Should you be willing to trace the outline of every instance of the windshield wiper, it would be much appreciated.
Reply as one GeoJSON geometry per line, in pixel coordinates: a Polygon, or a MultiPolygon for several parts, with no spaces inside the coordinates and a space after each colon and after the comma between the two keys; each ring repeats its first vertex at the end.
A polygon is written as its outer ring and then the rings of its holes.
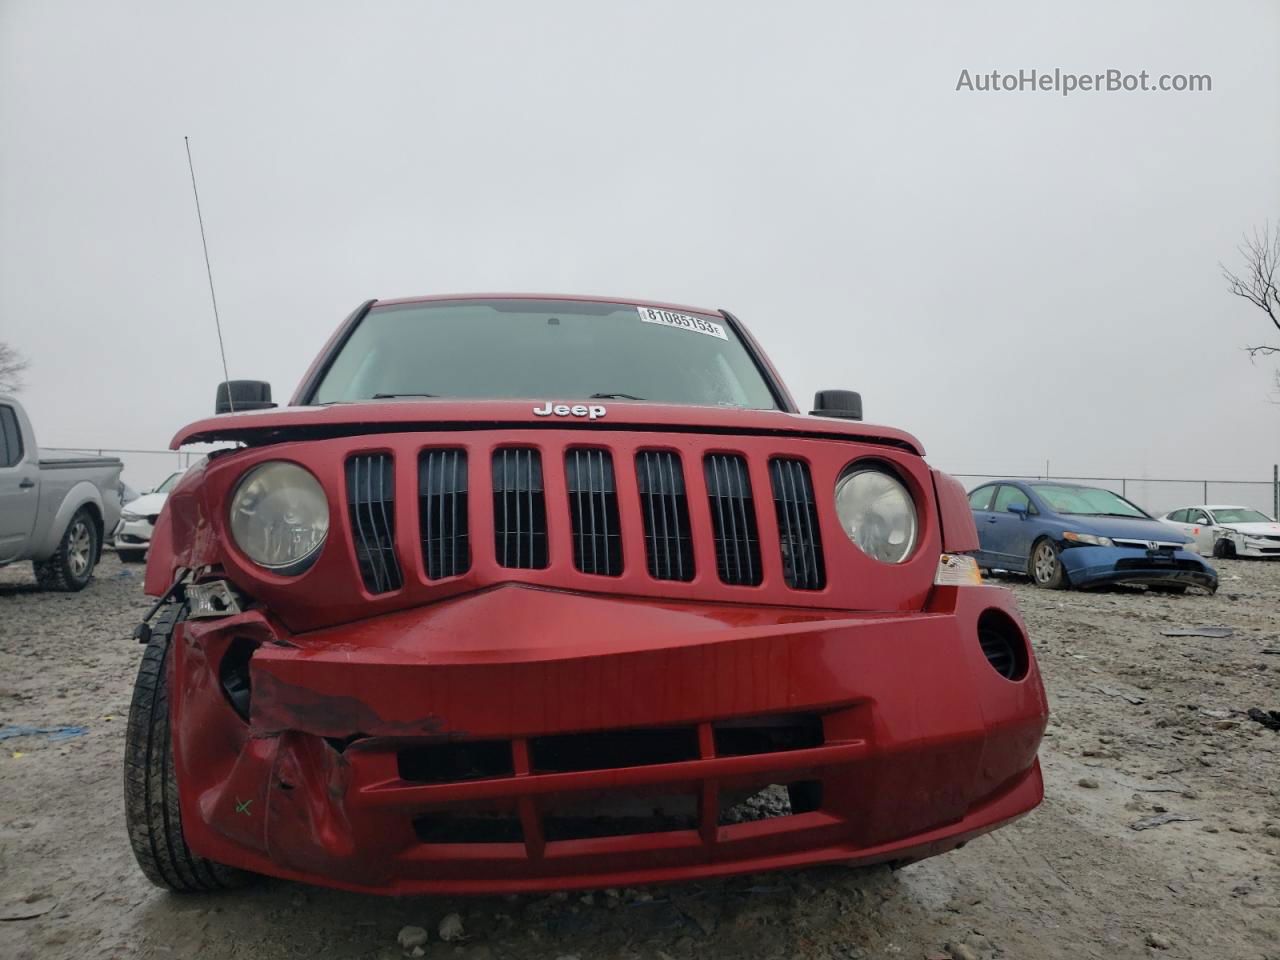
{"type": "Polygon", "coordinates": [[[433,398],[438,395],[428,393],[376,393],[372,395],[372,399],[412,398],[433,398]]]}
{"type": "Polygon", "coordinates": [[[602,392],[589,395],[589,399],[618,399],[644,401],[646,398],[625,393],[606,393],[602,392]]]}

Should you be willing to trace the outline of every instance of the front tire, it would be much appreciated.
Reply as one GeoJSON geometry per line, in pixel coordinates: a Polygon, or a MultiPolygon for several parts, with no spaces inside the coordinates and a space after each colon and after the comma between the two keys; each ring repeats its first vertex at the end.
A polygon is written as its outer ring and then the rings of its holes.
{"type": "Polygon", "coordinates": [[[1045,589],[1066,589],[1070,584],[1061,560],[1058,548],[1051,540],[1045,538],[1037,541],[1032,547],[1028,565],[1028,569],[1032,582],[1038,587],[1045,589]]]}
{"type": "Polygon", "coordinates": [[[33,567],[38,584],[43,589],[71,592],[82,590],[91,581],[100,551],[100,533],[96,522],[89,509],[82,506],[72,517],[53,555],[46,560],[34,562],[33,567]]]}
{"type": "Polygon", "coordinates": [[[1213,557],[1223,559],[1236,559],[1236,551],[1235,544],[1229,540],[1224,538],[1215,542],[1213,550],[1213,557]]]}
{"type": "Polygon", "coordinates": [[[145,562],[146,554],[146,550],[130,549],[120,549],[118,548],[116,552],[122,563],[140,563],[145,562]]]}
{"type": "Polygon", "coordinates": [[[152,636],[145,650],[135,684],[126,733],[124,793],[127,828],[134,855],[145,876],[155,884],[180,893],[201,893],[241,887],[251,879],[251,875],[195,855],[188,847],[183,834],[171,739],[168,697],[168,655],[172,630],[181,617],[181,604],[169,604],[158,613],[152,625],[152,636]]]}

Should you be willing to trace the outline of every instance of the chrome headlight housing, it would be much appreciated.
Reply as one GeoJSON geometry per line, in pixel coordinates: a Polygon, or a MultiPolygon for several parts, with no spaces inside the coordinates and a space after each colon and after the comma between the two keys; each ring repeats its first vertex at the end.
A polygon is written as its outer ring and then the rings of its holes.
{"type": "Polygon", "coordinates": [[[841,476],[835,487],[836,512],[843,530],[853,543],[869,556],[884,563],[902,563],[910,556],[917,542],[919,531],[919,519],[914,501],[904,484],[895,476],[883,469],[872,466],[851,468],[841,476]]]}
{"type": "Polygon", "coordinates": [[[238,482],[230,502],[229,517],[231,535],[239,549],[257,565],[283,575],[299,575],[313,564],[327,536],[329,525],[329,504],[319,481],[305,468],[287,461],[269,461],[253,467],[238,482]]]}

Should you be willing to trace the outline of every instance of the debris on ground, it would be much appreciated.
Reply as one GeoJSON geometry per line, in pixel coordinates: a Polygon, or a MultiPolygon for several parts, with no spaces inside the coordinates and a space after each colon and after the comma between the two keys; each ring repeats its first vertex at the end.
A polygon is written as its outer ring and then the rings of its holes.
{"type": "Polygon", "coordinates": [[[20,737],[42,735],[47,737],[50,742],[57,742],[67,740],[85,734],[88,728],[81,726],[57,726],[41,727],[15,725],[11,726],[0,727],[0,741],[20,737]]]}
{"type": "Polygon", "coordinates": [[[1130,824],[1131,829],[1138,831],[1146,830],[1172,822],[1183,822],[1200,821],[1199,817],[1191,815],[1168,812],[1163,812],[1154,816],[1140,820],[1130,824]]]}
{"type": "Polygon", "coordinates": [[[1167,937],[1155,932],[1148,932],[1145,939],[1146,945],[1158,950],[1167,950],[1171,947],[1171,943],[1167,937]]]}
{"type": "Polygon", "coordinates": [[[1280,711],[1274,710],[1265,710],[1258,708],[1250,708],[1247,712],[1247,716],[1252,720],[1272,730],[1280,732],[1280,711]]]}
{"type": "Polygon", "coordinates": [[[1134,705],[1141,705],[1146,702],[1144,698],[1127,692],[1095,684],[1092,688],[1105,695],[1111,697],[1121,698],[1134,705]]]}
{"type": "Polygon", "coordinates": [[[400,931],[397,938],[397,942],[403,949],[408,950],[424,945],[428,940],[428,933],[423,927],[415,926],[404,926],[400,931]]]}
{"type": "Polygon", "coordinates": [[[1162,635],[1168,637],[1195,637],[1218,638],[1229,638],[1233,636],[1234,632],[1232,628],[1224,626],[1205,625],[1191,627],[1179,628],[1168,628],[1161,631],[1162,635]]]}
{"type": "Polygon", "coordinates": [[[16,921],[36,918],[48,913],[57,905],[58,900],[54,897],[31,894],[7,903],[0,905],[0,921],[16,921]]]}
{"type": "Polygon", "coordinates": [[[1087,789],[1098,789],[1100,785],[1098,780],[1092,777],[1082,777],[1077,782],[1078,786],[1087,789]]]}
{"type": "Polygon", "coordinates": [[[441,940],[447,942],[459,941],[466,938],[462,917],[457,913],[451,913],[442,918],[438,926],[438,933],[441,940]]]}

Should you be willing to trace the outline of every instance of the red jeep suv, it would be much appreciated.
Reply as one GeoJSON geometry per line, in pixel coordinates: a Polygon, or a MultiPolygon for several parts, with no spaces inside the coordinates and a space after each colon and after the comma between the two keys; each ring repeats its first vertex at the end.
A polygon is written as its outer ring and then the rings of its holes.
{"type": "Polygon", "coordinates": [[[751,336],[729,312],[604,297],[473,295],[365,302],[336,332],[285,409],[273,410],[267,384],[241,380],[219,386],[218,415],[181,430],[173,443],[224,442],[174,487],[152,538],[145,585],[158,600],[135,634],[146,644],[130,713],[125,779],[129,832],[140,867],[154,882],[182,892],[232,886],[258,873],[372,893],[509,892],[667,882],[828,862],[908,862],[946,851],[1034,809],[1044,793],[1036,752],[1047,720],[1046,698],[1022,622],[1008,590],[983,585],[972,556],[978,541],[963,488],[925,462],[919,441],[901,431],[862,423],[858,394],[828,390],[804,416],[751,336]]]}

